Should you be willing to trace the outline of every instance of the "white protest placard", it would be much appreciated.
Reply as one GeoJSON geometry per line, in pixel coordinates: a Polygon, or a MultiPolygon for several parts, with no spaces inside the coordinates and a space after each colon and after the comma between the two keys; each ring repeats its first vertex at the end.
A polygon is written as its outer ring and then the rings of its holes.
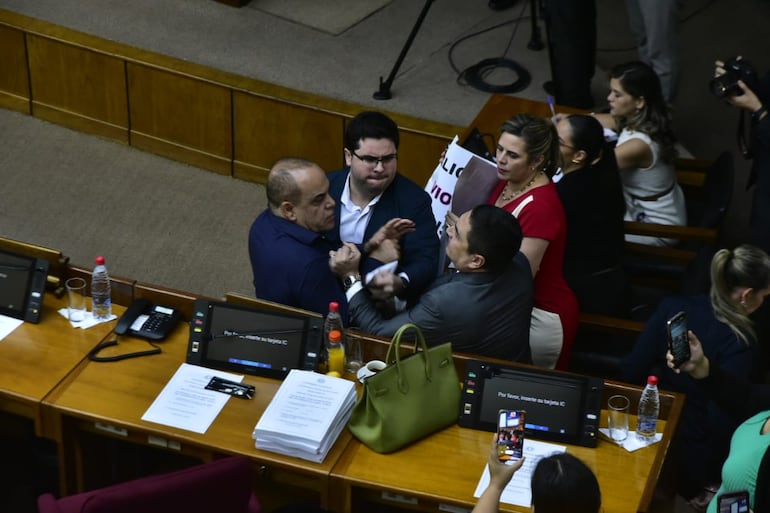
{"type": "Polygon", "coordinates": [[[451,206],[453,193],[458,179],[469,160],[475,155],[458,144],[459,139],[456,135],[448,147],[444,157],[435,169],[425,188],[432,199],[432,209],[436,222],[437,233],[440,239],[443,233],[445,217],[451,206]]]}

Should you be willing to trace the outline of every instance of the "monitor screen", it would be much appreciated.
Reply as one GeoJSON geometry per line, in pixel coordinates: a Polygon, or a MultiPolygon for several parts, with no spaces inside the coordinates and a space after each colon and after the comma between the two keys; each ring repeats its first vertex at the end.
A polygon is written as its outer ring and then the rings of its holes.
{"type": "Polygon", "coordinates": [[[0,257],[0,305],[5,311],[17,313],[17,316],[23,312],[27,296],[27,290],[31,277],[34,260],[26,257],[7,253],[3,253],[0,257]]]}
{"type": "Polygon", "coordinates": [[[486,423],[496,423],[499,410],[527,410],[525,429],[531,431],[575,436],[578,432],[582,402],[583,384],[581,380],[556,377],[543,378],[536,376],[518,376],[526,379],[518,379],[510,372],[503,375],[499,374],[486,379],[483,388],[481,404],[480,421],[486,423]]]}
{"type": "Polygon", "coordinates": [[[491,431],[496,431],[499,410],[526,410],[525,432],[528,437],[595,447],[597,440],[603,383],[601,378],[518,365],[497,364],[481,360],[470,360],[467,365],[458,423],[462,426],[491,431]]]}
{"type": "Polygon", "coordinates": [[[210,367],[226,369],[249,374],[283,377],[293,368],[306,369],[310,364],[314,368],[320,346],[322,327],[322,317],[255,309],[227,303],[204,301],[197,301],[191,328],[190,346],[188,350],[188,362],[210,367]],[[190,361],[190,357],[197,361],[190,361]]]}
{"type": "Polygon", "coordinates": [[[3,250],[0,250],[0,314],[32,322],[38,322],[42,306],[46,277],[48,269],[48,261],[3,250]]]}

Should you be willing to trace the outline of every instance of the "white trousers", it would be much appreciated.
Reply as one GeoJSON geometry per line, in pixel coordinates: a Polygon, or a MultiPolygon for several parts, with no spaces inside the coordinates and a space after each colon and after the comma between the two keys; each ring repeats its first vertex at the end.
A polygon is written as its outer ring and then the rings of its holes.
{"type": "Polygon", "coordinates": [[[559,315],[555,313],[549,312],[533,307],[531,316],[530,337],[530,346],[534,365],[550,369],[554,369],[560,356],[563,344],[563,330],[559,315]]]}

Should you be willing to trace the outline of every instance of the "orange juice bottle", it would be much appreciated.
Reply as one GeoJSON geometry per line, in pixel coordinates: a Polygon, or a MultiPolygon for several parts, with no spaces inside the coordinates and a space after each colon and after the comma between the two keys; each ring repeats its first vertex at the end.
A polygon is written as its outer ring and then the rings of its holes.
{"type": "Polygon", "coordinates": [[[345,354],[342,339],[342,333],[338,330],[330,330],[328,337],[328,372],[336,372],[343,376],[344,370],[344,366],[345,354]]]}

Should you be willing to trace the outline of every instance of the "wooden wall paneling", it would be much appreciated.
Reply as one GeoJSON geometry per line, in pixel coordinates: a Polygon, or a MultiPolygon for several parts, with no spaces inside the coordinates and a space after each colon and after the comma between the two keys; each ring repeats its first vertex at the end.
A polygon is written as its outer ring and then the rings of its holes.
{"type": "Polygon", "coordinates": [[[398,171],[419,185],[424,187],[438,164],[441,153],[451,141],[451,138],[400,129],[400,141],[398,153],[398,171]]]}
{"type": "Polygon", "coordinates": [[[194,303],[197,298],[214,300],[214,298],[207,298],[188,292],[182,291],[148,283],[137,282],[134,287],[134,299],[145,299],[156,305],[161,305],[174,308],[180,311],[183,321],[188,321],[192,320],[194,309],[194,303]]]}
{"type": "Polygon", "coordinates": [[[197,78],[129,62],[127,66],[128,76],[128,91],[131,125],[131,144],[135,147],[226,175],[231,175],[232,149],[232,129],[231,92],[229,88],[197,78]]]}
{"type": "Polygon", "coordinates": [[[0,24],[0,107],[18,111],[30,114],[29,76],[28,71],[24,32],[0,24]]]}
{"type": "Polygon", "coordinates": [[[293,156],[304,158],[315,162],[327,171],[333,171],[344,166],[343,146],[344,117],[339,115],[275,99],[236,91],[233,95],[234,109],[234,177],[242,179],[266,184],[267,173],[275,161],[282,157],[293,156]]]}
{"type": "MultiPolygon", "coordinates": [[[[83,131],[102,135],[127,142],[140,149],[192,164],[198,167],[252,181],[264,182],[269,168],[281,156],[296,155],[315,161],[329,172],[345,165],[342,151],[345,122],[366,108],[349,102],[291,89],[107,40],[0,9],[0,26],[19,31],[27,37],[32,103],[31,114],[83,131]]],[[[399,154],[399,169],[418,183],[425,183],[434,168],[441,150],[463,128],[386,111],[399,125],[405,142],[399,154]]]]}
{"type": "Polygon", "coordinates": [[[28,33],[27,39],[33,115],[82,131],[99,135],[123,142],[128,142],[128,114],[125,89],[125,69],[123,60],[88,49],[28,33]]]}

